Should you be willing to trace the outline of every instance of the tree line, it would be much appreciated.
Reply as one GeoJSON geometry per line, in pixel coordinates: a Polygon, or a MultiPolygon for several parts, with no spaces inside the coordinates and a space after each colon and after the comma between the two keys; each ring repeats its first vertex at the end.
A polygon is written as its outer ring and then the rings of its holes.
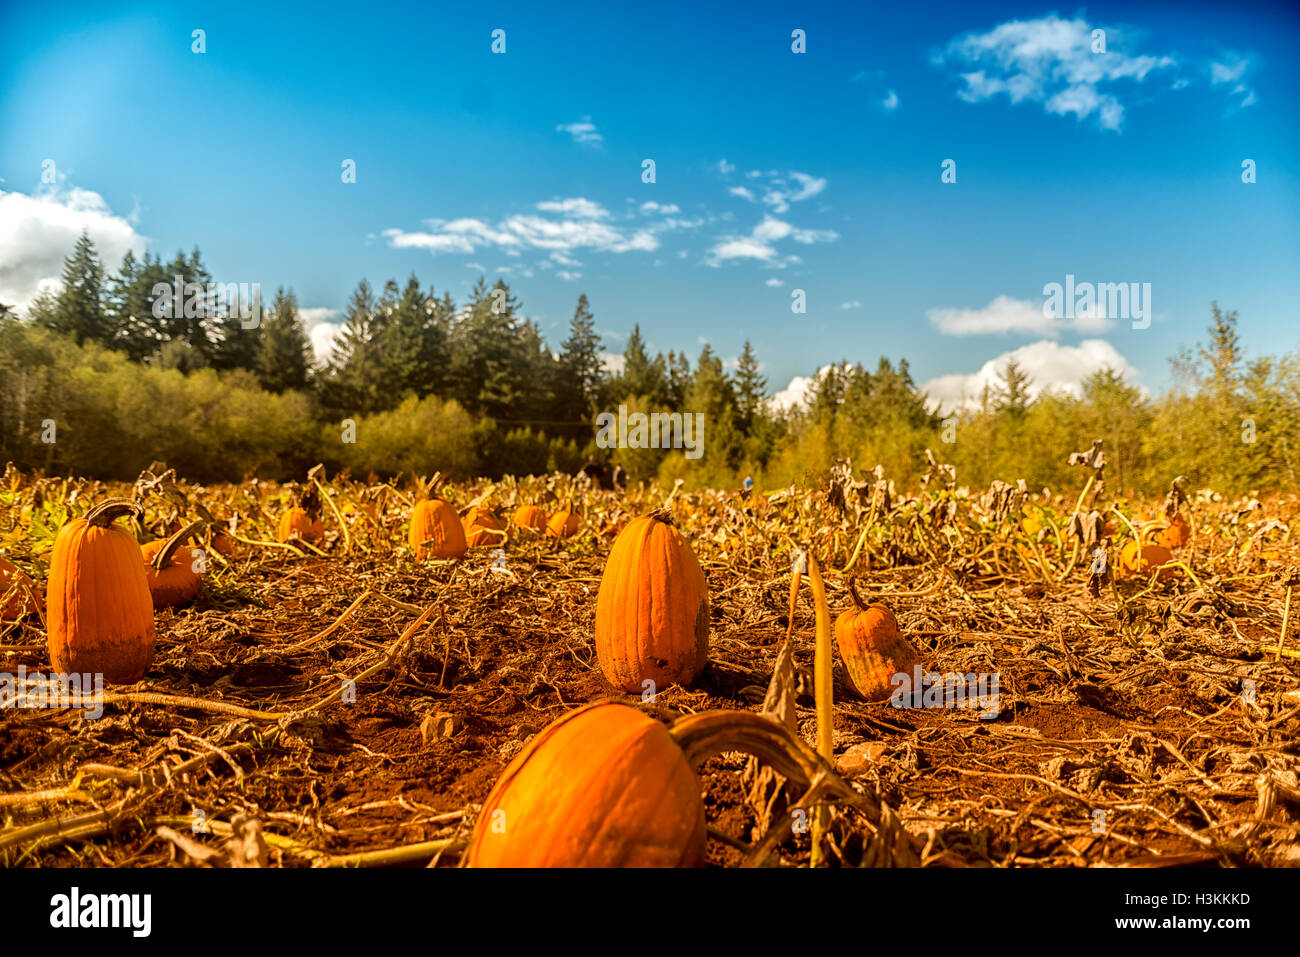
{"type": "Polygon", "coordinates": [[[1199,483],[1243,491],[1300,485],[1300,353],[1247,359],[1238,337],[1238,316],[1212,304],[1208,343],[1174,357],[1175,387],[1153,398],[1111,369],[1089,376],[1078,394],[1036,391],[1022,368],[1010,361],[975,404],[943,416],[913,380],[906,359],[834,363],[815,376],[802,405],[775,409],[758,359],[748,341],[732,369],[706,344],[693,363],[683,352],[650,353],[639,326],[631,329],[617,371],[608,366],[589,301],[580,295],[565,340],[554,350],[504,280],[478,282],[462,303],[412,277],[375,288],[362,279],[347,303],[327,361],[316,363],[296,296],[286,287],[241,311],[209,297],[200,308],[169,301],[173,289],[207,289],[213,280],[197,248],[170,260],[127,253],[115,274],[108,275],[89,236],[82,234],[64,263],[61,286],[38,297],[20,318],[0,304],[0,457],[21,467],[125,479],[160,457],[193,478],[289,477],[320,460],[360,475],[443,471],[462,476],[573,470],[590,458],[624,467],[633,478],[728,486],[747,476],[772,485],[811,479],[843,457],[868,468],[881,463],[890,477],[905,485],[923,470],[926,448],[955,465],[964,483],[1024,478],[1035,487],[1073,483],[1065,455],[1102,437],[1119,483],[1153,492],[1183,472],[1199,483]],[[623,405],[631,411],[704,413],[704,455],[696,461],[663,449],[602,449],[594,442],[596,415],[623,405]]]}

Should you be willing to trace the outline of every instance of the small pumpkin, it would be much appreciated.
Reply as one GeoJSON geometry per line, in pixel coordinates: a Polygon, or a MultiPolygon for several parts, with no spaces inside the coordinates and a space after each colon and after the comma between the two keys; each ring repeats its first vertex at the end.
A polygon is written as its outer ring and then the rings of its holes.
{"type": "Polygon", "coordinates": [[[564,714],[538,733],[508,765],[484,803],[469,845],[467,863],[473,867],[665,867],[702,865],[705,857],[706,830],[700,780],[665,725],[633,707],[604,701],[564,714]]]}
{"type": "Polygon", "coordinates": [[[1154,570],[1158,570],[1158,576],[1162,581],[1171,577],[1176,573],[1176,568],[1169,564],[1174,560],[1171,550],[1163,545],[1154,543],[1142,544],[1135,540],[1129,539],[1121,549],[1119,560],[1120,569],[1125,572],[1138,575],[1148,575],[1154,570]]]}
{"type": "Polygon", "coordinates": [[[154,609],[145,574],[142,553],[133,534],[113,522],[118,516],[133,515],[138,519],[142,511],[136,504],[123,500],[109,500],[95,507],[84,517],[71,520],[62,527],[56,537],[51,558],[47,594],[49,651],[55,672],[103,674],[105,683],[129,684],[141,680],[152,661],[155,646],[154,609]]]}
{"type": "Polygon", "coordinates": [[[556,513],[549,518],[546,526],[547,536],[557,538],[565,538],[570,537],[576,533],[580,525],[580,518],[572,509],[572,505],[568,504],[563,510],[556,513]]]}
{"type": "Polygon", "coordinates": [[[1171,549],[1184,547],[1191,539],[1191,528],[1185,517],[1180,513],[1175,513],[1172,517],[1162,522],[1151,536],[1151,542],[1171,549]]]}
{"type": "Polygon", "coordinates": [[[888,699],[894,690],[893,677],[898,673],[910,674],[920,661],[918,650],[899,632],[897,620],[889,607],[877,602],[866,605],[858,594],[854,580],[849,578],[849,591],[854,607],[841,613],[835,621],[833,631],[850,686],[859,696],[868,701],[882,701],[888,699]]]}
{"type": "Polygon", "coordinates": [[[44,608],[43,599],[29,576],[14,564],[0,557],[0,622],[13,622],[18,621],[44,608]]]}
{"type": "Polygon", "coordinates": [[[320,540],[324,534],[323,524],[320,518],[321,512],[321,503],[314,489],[309,488],[305,493],[295,495],[294,505],[281,516],[277,532],[278,542],[286,542],[295,537],[309,542],[320,540]]]}
{"type": "Polygon", "coordinates": [[[142,547],[142,554],[145,562],[146,578],[155,609],[183,606],[193,601],[199,592],[201,575],[195,566],[200,564],[194,551],[181,543],[204,526],[204,522],[196,521],[179,530],[168,539],[149,542],[142,547]]]}
{"type": "Polygon", "coordinates": [[[444,559],[464,557],[468,547],[464,528],[461,523],[460,516],[452,505],[434,496],[441,477],[439,473],[424,488],[424,498],[416,503],[412,511],[408,540],[417,559],[434,558],[444,559]]]}
{"type": "Polygon", "coordinates": [[[701,673],[707,660],[710,615],[706,580],[695,554],[664,509],[632,521],[616,538],[605,567],[597,597],[595,628],[595,644],[602,671],[610,684],[629,692],[642,692],[648,679],[660,690],[675,682],[687,686],[701,673]]]}
{"type": "Polygon", "coordinates": [[[542,532],[546,532],[549,519],[547,513],[541,508],[530,504],[517,508],[513,515],[513,524],[517,527],[523,529],[530,529],[542,532]]]}
{"type": "Polygon", "coordinates": [[[492,510],[483,506],[475,506],[465,515],[464,528],[467,545],[471,547],[490,546],[499,546],[504,543],[507,537],[505,526],[492,510]]]}

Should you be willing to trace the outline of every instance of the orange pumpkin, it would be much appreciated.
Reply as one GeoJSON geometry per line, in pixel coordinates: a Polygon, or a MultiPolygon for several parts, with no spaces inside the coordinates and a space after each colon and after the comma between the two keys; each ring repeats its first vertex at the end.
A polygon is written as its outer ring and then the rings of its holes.
{"type": "Polygon", "coordinates": [[[548,514],[538,506],[526,505],[520,507],[514,512],[513,519],[514,525],[519,528],[525,528],[545,532],[548,524],[548,514]]]}
{"type": "Polygon", "coordinates": [[[467,545],[471,547],[490,546],[498,546],[504,543],[507,537],[504,524],[489,508],[478,506],[470,509],[464,520],[464,528],[467,545]]]}
{"type": "Polygon", "coordinates": [[[706,829],[701,784],[681,748],[663,724],[634,708],[603,701],[565,714],[540,731],[508,765],[482,806],[468,849],[468,865],[476,867],[654,867],[699,866],[705,861],[706,829]]]}
{"type": "Polygon", "coordinates": [[[662,510],[633,521],[618,535],[611,549],[597,597],[595,628],[596,651],[604,675],[613,686],[632,692],[644,692],[648,680],[659,690],[673,683],[688,685],[701,673],[708,657],[709,606],[706,581],[696,556],[672,522],[669,512],[662,510]]]}
{"type": "Polygon", "coordinates": [[[1158,576],[1162,581],[1171,577],[1176,573],[1176,568],[1168,564],[1173,561],[1172,552],[1165,546],[1153,543],[1139,545],[1138,541],[1129,539],[1122,548],[1120,553],[1119,564],[1121,570],[1130,574],[1147,575],[1158,568],[1158,576]]]}
{"type": "Polygon", "coordinates": [[[155,643],[153,608],[139,545],[129,531],[112,523],[119,516],[141,514],[141,507],[124,500],[110,500],[94,508],[83,518],[72,519],[59,531],[54,544],[48,580],[48,643],[55,672],[103,674],[105,683],[134,683],[142,678],[152,661],[155,643]]]}
{"type": "Polygon", "coordinates": [[[142,553],[145,563],[146,579],[155,609],[183,606],[191,602],[197,596],[202,576],[195,566],[202,567],[196,553],[181,543],[201,527],[204,522],[194,522],[178,531],[168,539],[152,541],[143,546],[142,553]]]}
{"type": "Polygon", "coordinates": [[[308,510],[301,507],[294,507],[285,512],[281,517],[279,524],[277,537],[279,542],[288,542],[292,538],[299,538],[305,541],[316,541],[323,537],[324,532],[323,525],[319,517],[313,516],[308,510]]]}
{"type": "Polygon", "coordinates": [[[894,691],[893,678],[898,673],[910,674],[920,661],[920,655],[912,644],[899,633],[897,620],[889,608],[879,603],[865,604],[858,594],[854,581],[849,579],[849,589],[854,607],[840,614],[835,622],[833,631],[850,685],[859,696],[869,701],[887,700],[894,691]]]}
{"type": "Polygon", "coordinates": [[[1160,523],[1150,538],[1152,542],[1170,549],[1184,547],[1191,539],[1191,528],[1185,517],[1180,513],[1176,513],[1173,517],[1160,523]]]}
{"type": "Polygon", "coordinates": [[[43,601],[31,578],[15,565],[0,557],[0,622],[13,622],[18,621],[43,608],[43,601]]]}
{"type": "Polygon", "coordinates": [[[579,516],[573,512],[571,504],[562,511],[556,513],[549,518],[546,528],[548,537],[567,538],[576,533],[580,524],[579,516]]]}
{"type": "Polygon", "coordinates": [[[465,532],[456,509],[445,501],[435,498],[428,498],[416,503],[412,513],[409,534],[409,543],[417,558],[460,558],[465,555],[468,547],[465,532]]]}

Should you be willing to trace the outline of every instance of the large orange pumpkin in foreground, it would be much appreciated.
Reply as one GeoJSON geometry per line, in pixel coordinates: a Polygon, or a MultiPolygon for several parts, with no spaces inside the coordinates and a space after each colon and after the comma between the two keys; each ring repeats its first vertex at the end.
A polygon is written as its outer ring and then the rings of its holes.
{"type": "Polygon", "coordinates": [[[854,607],[840,614],[834,623],[834,634],[850,685],[857,694],[869,702],[887,700],[894,691],[893,676],[900,673],[910,674],[921,659],[914,646],[900,634],[896,618],[889,608],[879,603],[865,604],[858,595],[854,582],[850,578],[849,589],[854,607]]]}
{"type": "Polygon", "coordinates": [[[468,548],[465,532],[456,509],[448,502],[435,498],[428,498],[416,503],[412,512],[409,534],[409,542],[417,558],[462,558],[466,553],[468,548]]]}
{"type": "Polygon", "coordinates": [[[468,547],[499,546],[506,541],[507,535],[503,523],[490,509],[483,506],[476,506],[467,513],[464,520],[464,530],[468,547]]]}
{"type": "Polygon", "coordinates": [[[43,601],[31,578],[14,564],[0,557],[0,622],[11,622],[20,620],[33,613],[43,606],[43,601]]]}
{"type": "Polygon", "coordinates": [[[94,508],[83,518],[73,519],[63,526],[56,538],[50,564],[47,599],[48,645],[55,672],[103,674],[106,683],[132,684],[142,678],[152,661],[155,643],[153,603],[147,584],[141,550],[131,532],[112,523],[120,516],[141,514],[139,506],[124,500],[110,500],[94,508]]]}
{"type": "Polygon", "coordinates": [[[634,708],[606,701],[565,714],[538,733],[508,765],[484,803],[468,848],[467,864],[479,867],[665,867],[702,865],[705,856],[706,830],[701,784],[680,747],[663,724],[634,708]]]}
{"type": "Polygon", "coordinates": [[[183,540],[202,528],[203,522],[195,522],[177,531],[170,539],[148,542],[141,549],[145,564],[146,579],[155,608],[178,607],[189,603],[197,596],[200,586],[201,576],[196,567],[202,567],[194,551],[182,544],[183,540]]]}
{"type": "Polygon", "coordinates": [[[617,536],[605,567],[597,599],[595,627],[596,650],[603,673],[611,684],[629,692],[643,692],[648,679],[660,690],[675,682],[686,686],[701,674],[707,659],[709,611],[706,579],[693,551],[675,527],[668,512],[662,510],[633,521],[617,536]]]}

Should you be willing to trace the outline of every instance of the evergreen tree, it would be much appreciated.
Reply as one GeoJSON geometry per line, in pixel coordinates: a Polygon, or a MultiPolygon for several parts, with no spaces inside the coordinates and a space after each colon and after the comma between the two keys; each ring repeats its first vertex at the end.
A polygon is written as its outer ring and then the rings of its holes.
{"type": "Polygon", "coordinates": [[[1032,400],[1029,390],[1032,380],[1014,357],[1009,357],[999,373],[999,381],[993,390],[994,407],[997,412],[1014,420],[1019,420],[1023,418],[1032,400]]]}
{"type": "Polygon", "coordinates": [[[760,374],[760,366],[754,353],[751,342],[747,340],[738,362],[735,379],[737,403],[737,425],[747,434],[751,432],[762,409],[768,380],[760,374]]]}
{"type": "Polygon", "coordinates": [[[604,373],[600,352],[601,340],[595,329],[595,323],[586,294],[581,294],[570,325],[569,336],[563,344],[558,362],[561,388],[559,396],[563,421],[575,423],[592,423],[596,415],[604,373]]]}
{"type": "Polygon", "coordinates": [[[296,298],[292,292],[280,287],[271,308],[263,317],[257,360],[257,376],[263,387],[276,393],[291,389],[305,389],[309,381],[310,345],[298,309],[296,298]]]}
{"type": "Polygon", "coordinates": [[[62,275],[62,287],[55,298],[53,309],[40,317],[41,323],[53,331],[73,337],[79,346],[87,341],[108,345],[112,338],[103,307],[103,268],[97,257],[94,244],[87,232],[83,231],[77,241],[72,252],[65,260],[62,275]]]}

